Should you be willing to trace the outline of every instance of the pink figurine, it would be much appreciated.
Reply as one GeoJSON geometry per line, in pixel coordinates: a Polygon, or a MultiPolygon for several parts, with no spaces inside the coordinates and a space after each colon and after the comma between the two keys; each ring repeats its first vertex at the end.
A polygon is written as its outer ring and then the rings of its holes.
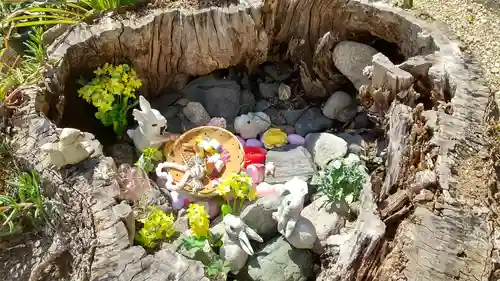
{"type": "Polygon", "coordinates": [[[263,181],[265,173],[265,166],[262,164],[252,164],[248,165],[245,171],[251,178],[253,183],[254,188],[255,186],[263,181]]]}
{"type": "Polygon", "coordinates": [[[263,182],[254,187],[256,188],[256,192],[258,197],[263,197],[273,195],[277,193],[276,187],[275,186],[265,182],[263,182]]]}
{"type": "Polygon", "coordinates": [[[207,126],[213,126],[220,127],[226,129],[227,125],[225,118],[221,117],[213,117],[207,124],[207,126]]]}

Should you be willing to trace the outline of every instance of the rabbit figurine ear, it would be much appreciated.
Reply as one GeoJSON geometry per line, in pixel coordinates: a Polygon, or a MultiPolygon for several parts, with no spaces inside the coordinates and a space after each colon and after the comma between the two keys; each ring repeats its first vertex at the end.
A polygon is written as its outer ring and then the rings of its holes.
{"type": "Polygon", "coordinates": [[[142,112],[147,113],[151,111],[151,107],[149,102],[141,95],[139,98],[139,104],[142,112]]]}
{"type": "Polygon", "coordinates": [[[143,112],[139,110],[135,109],[134,109],[132,113],[132,114],[134,118],[139,124],[143,124],[145,123],[147,119],[147,115],[143,112]]]}

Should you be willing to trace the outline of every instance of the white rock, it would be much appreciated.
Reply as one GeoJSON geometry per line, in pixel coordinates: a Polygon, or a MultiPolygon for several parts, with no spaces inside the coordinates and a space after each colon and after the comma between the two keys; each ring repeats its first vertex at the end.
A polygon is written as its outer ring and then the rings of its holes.
{"type": "Polygon", "coordinates": [[[325,166],[329,162],[334,159],[344,157],[346,154],[348,149],[347,142],[343,139],[332,134],[328,133],[314,133],[306,136],[305,141],[305,147],[313,157],[315,163],[319,166],[325,166]]]}
{"type": "Polygon", "coordinates": [[[371,46],[356,42],[350,41],[342,41],[335,46],[332,57],[335,67],[345,76],[350,80],[357,90],[363,85],[371,85],[369,78],[363,75],[364,68],[372,64],[372,57],[379,52],[371,46]]]}
{"type": "Polygon", "coordinates": [[[183,108],[183,112],[187,119],[195,125],[197,126],[201,126],[207,124],[211,120],[209,115],[208,113],[201,103],[195,102],[190,102],[183,108]]]}
{"type": "Polygon", "coordinates": [[[278,92],[278,96],[279,100],[285,101],[289,99],[291,96],[291,90],[290,86],[287,85],[283,83],[282,82],[279,86],[278,92]]]}
{"type": "Polygon", "coordinates": [[[353,105],[353,100],[350,95],[342,91],[337,91],[332,94],[327,101],[323,107],[322,111],[323,115],[329,118],[329,119],[333,119],[338,120],[342,122],[346,122],[354,118],[357,112],[357,108],[353,105]]]}

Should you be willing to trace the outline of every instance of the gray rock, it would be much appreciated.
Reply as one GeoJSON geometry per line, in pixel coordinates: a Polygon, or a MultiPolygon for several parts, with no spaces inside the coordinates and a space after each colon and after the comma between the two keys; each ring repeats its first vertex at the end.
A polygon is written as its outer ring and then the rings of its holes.
{"type": "Polygon", "coordinates": [[[379,52],[371,46],[356,42],[350,41],[342,41],[335,46],[332,57],[335,67],[345,76],[349,79],[356,89],[359,89],[361,85],[371,85],[369,78],[363,75],[364,68],[372,64],[372,57],[379,52]]]}
{"type": "Polygon", "coordinates": [[[186,117],[189,121],[195,125],[200,126],[206,125],[210,120],[210,117],[208,113],[201,103],[197,102],[190,102],[183,108],[183,112],[186,117]]]}
{"type": "Polygon", "coordinates": [[[269,64],[269,65],[264,66],[264,72],[268,75],[275,81],[283,81],[290,77],[293,72],[293,69],[289,67],[283,65],[279,67],[277,65],[273,64],[269,64]]]}
{"type": "Polygon", "coordinates": [[[333,121],[323,116],[320,109],[315,107],[311,107],[299,118],[295,124],[295,129],[296,133],[302,136],[305,136],[310,133],[317,133],[328,129],[332,127],[333,121]]]}
{"type": "MultiPolygon", "coordinates": [[[[171,105],[173,106],[169,106],[165,109],[166,110],[160,113],[164,116],[164,117],[168,119],[168,118],[172,118],[178,115],[181,110],[183,106],[179,105],[171,105]]],[[[189,101],[187,101],[186,106],[188,102],[189,104],[189,101]]],[[[169,125],[168,123],[167,126],[169,125]]]]}
{"type": "Polygon", "coordinates": [[[294,126],[297,121],[304,113],[307,110],[305,109],[287,109],[285,110],[281,110],[280,112],[286,120],[286,124],[289,125],[294,126]]]}
{"type": "Polygon", "coordinates": [[[279,86],[278,93],[278,99],[282,101],[284,101],[288,100],[291,96],[291,90],[290,86],[287,85],[283,83],[282,82],[279,86]]]}
{"type": "Polygon", "coordinates": [[[434,193],[426,189],[422,189],[413,199],[414,202],[422,202],[429,201],[433,200],[434,196],[434,193]]]}
{"type": "Polygon", "coordinates": [[[256,251],[254,255],[250,256],[246,266],[237,277],[238,280],[243,281],[306,281],[312,275],[313,265],[312,255],[310,251],[302,249],[297,249],[293,247],[280,236],[266,243],[264,247],[260,250],[256,251]]]}
{"type": "Polygon", "coordinates": [[[241,114],[245,114],[249,112],[253,112],[255,110],[256,104],[256,100],[254,95],[248,90],[242,90],[241,93],[241,107],[239,112],[240,116],[241,114]]]}
{"type": "Polygon", "coordinates": [[[353,124],[354,122],[354,129],[359,129],[366,128],[370,127],[371,123],[367,113],[365,112],[359,112],[354,119],[353,124]]]}
{"type": "Polygon", "coordinates": [[[412,183],[411,188],[414,193],[419,193],[423,188],[428,189],[437,183],[437,178],[435,172],[430,170],[424,170],[416,173],[415,176],[414,182],[412,183]]]}
{"type": "Polygon", "coordinates": [[[328,164],[331,160],[338,158],[344,157],[347,153],[348,148],[347,146],[347,142],[341,138],[329,133],[314,133],[306,136],[305,140],[305,146],[313,158],[315,163],[319,166],[324,166],[328,164]]]}
{"type": "Polygon", "coordinates": [[[274,196],[268,196],[260,198],[253,203],[248,206],[241,212],[240,216],[245,223],[259,234],[264,239],[272,237],[278,234],[277,225],[277,221],[272,218],[272,213],[276,211],[280,203],[280,197],[276,195],[274,196]]]}
{"type": "Polygon", "coordinates": [[[323,115],[331,119],[338,120],[342,122],[346,122],[349,121],[356,116],[357,109],[351,96],[343,91],[337,91],[332,94],[328,99],[323,107],[322,111],[323,115]]]}
{"type": "Polygon", "coordinates": [[[263,112],[267,114],[270,118],[271,120],[271,124],[276,125],[284,125],[287,123],[285,117],[282,115],[280,113],[277,109],[273,107],[270,107],[263,111],[263,112]]]}
{"type": "Polygon", "coordinates": [[[260,83],[259,86],[259,92],[261,96],[261,97],[270,99],[278,96],[279,89],[279,85],[274,83],[260,83]]]}
{"type": "Polygon", "coordinates": [[[256,102],[255,112],[262,112],[268,108],[272,106],[272,104],[268,101],[264,99],[261,99],[256,102]]]}
{"type": "Polygon", "coordinates": [[[135,234],[135,221],[133,211],[130,205],[129,205],[125,202],[123,202],[119,204],[112,207],[113,212],[125,225],[128,231],[129,237],[130,245],[132,245],[134,240],[135,234]]]}
{"type": "Polygon", "coordinates": [[[190,100],[201,103],[205,108],[211,117],[224,117],[230,124],[238,114],[240,109],[241,87],[236,81],[227,79],[216,79],[211,76],[204,76],[194,80],[182,90],[190,100]]]}
{"type": "Polygon", "coordinates": [[[326,196],[323,196],[313,201],[310,205],[308,205],[302,210],[301,215],[311,221],[314,226],[316,230],[316,233],[320,243],[324,248],[327,238],[331,235],[338,234],[340,230],[345,224],[345,219],[335,212],[334,208],[330,208],[331,204],[327,204],[326,196]]]}
{"type": "Polygon", "coordinates": [[[284,183],[296,176],[305,181],[309,180],[315,172],[315,166],[309,153],[304,147],[300,146],[288,150],[276,151],[274,150],[268,151],[266,158],[266,163],[273,162],[275,166],[274,176],[272,175],[266,175],[264,181],[271,184],[278,183],[284,183]]]}
{"type": "Polygon", "coordinates": [[[187,230],[189,230],[188,220],[187,217],[187,213],[185,209],[182,209],[178,211],[178,212],[176,220],[174,224],[175,229],[179,232],[182,233],[186,233],[187,230]]]}
{"type": "Polygon", "coordinates": [[[337,136],[343,139],[347,143],[348,147],[348,152],[353,153],[357,155],[361,155],[364,154],[365,150],[366,143],[361,135],[353,133],[348,133],[347,132],[343,133],[337,134],[337,136]]]}
{"type": "Polygon", "coordinates": [[[130,164],[130,165],[134,164],[136,160],[138,157],[136,154],[136,148],[131,145],[127,143],[117,143],[115,144],[114,144],[110,147],[108,149],[109,156],[111,156],[115,162],[117,167],[118,166],[122,164],[130,164]]]}

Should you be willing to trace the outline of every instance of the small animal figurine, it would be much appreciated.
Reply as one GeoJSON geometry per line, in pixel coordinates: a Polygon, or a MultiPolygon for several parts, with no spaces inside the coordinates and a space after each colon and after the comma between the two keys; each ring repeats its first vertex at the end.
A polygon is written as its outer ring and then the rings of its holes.
{"type": "Polygon", "coordinates": [[[41,146],[42,152],[47,154],[49,158],[50,163],[54,165],[59,168],[64,166],[78,163],[89,157],[94,150],[92,148],[84,146],[85,136],[80,130],[72,128],[63,128],[60,132],[59,141],[56,143],[47,143],[41,146]]]}
{"type": "Polygon", "coordinates": [[[227,123],[225,119],[226,118],[220,117],[214,117],[210,119],[210,120],[207,124],[207,126],[214,126],[226,129],[227,127],[227,123]]]}
{"type": "Polygon", "coordinates": [[[269,116],[262,112],[249,112],[251,113],[241,115],[235,118],[234,125],[235,132],[239,134],[242,138],[247,139],[253,139],[257,137],[257,135],[263,132],[268,129],[271,124],[271,120],[269,116]]]}
{"type": "Polygon", "coordinates": [[[223,243],[222,247],[220,249],[220,258],[228,262],[232,273],[237,274],[245,265],[249,255],[253,255],[254,253],[248,238],[262,243],[263,239],[252,229],[247,226],[240,218],[230,214],[227,214],[223,219],[225,233],[222,239],[223,243]]]}
{"type": "Polygon", "coordinates": [[[139,99],[140,110],[134,109],[132,114],[134,118],[138,123],[138,127],[132,130],[127,130],[127,135],[132,139],[137,150],[142,151],[144,148],[153,147],[158,149],[161,146],[162,142],[166,140],[166,136],[162,136],[162,132],[166,129],[167,121],[158,110],[152,109],[149,102],[141,95],[139,99]]]}
{"type": "Polygon", "coordinates": [[[204,188],[203,182],[202,182],[206,175],[206,165],[204,159],[196,155],[189,159],[185,165],[183,165],[171,162],[165,162],[158,164],[158,165],[155,171],[157,175],[160,179],[166,180],[165,188],[170,191],[179,191],[186,185],[194,192],[198,192],[204,188]],[[184,174],[180,181],[176,184],[175,184],[171,175],[163,169],[173,169],[178,170],[184,172],[184,174]]]}
{"type": "Polygon", "coordinates": [[[304,201],[304,197],[307,192],[308,187],[306,182],[295,177],[286,183],[285,182],[283,197],[277,211],[272,214],[272,216],[278,223],[278,230],[287,240],[290,244],[296,248],[303,249],[312,249],[317,238],[316,230],[312,222],[307,219],[300,214],[303,208],[304,201]]]}

